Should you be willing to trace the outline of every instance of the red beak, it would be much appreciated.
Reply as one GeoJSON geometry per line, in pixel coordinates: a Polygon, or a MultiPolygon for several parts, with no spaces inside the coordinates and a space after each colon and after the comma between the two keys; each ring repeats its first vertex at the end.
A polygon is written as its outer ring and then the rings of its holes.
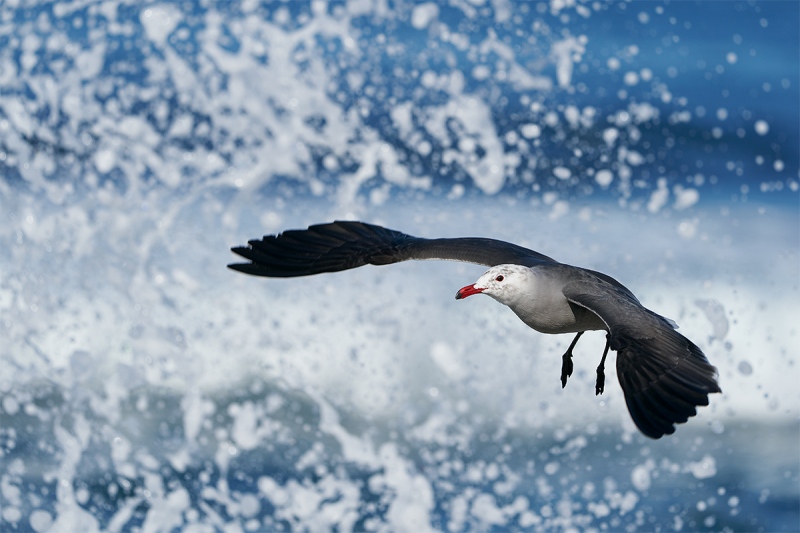
{"type": "Polygon", "coordinates": [[[456,294],[455,299],[458,300],[465,298],[472,295],[482,293],[486,288],[478,288],[473,285],[469,285],[460,289],[456,294]]]}

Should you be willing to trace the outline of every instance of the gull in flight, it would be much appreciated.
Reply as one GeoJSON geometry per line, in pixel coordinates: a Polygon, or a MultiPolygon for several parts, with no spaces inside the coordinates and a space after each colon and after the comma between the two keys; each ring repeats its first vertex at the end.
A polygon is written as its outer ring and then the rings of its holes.
{"type": "Polygon", "coordinates": [[[348,270],[365,265],[383,265],[410,260],[452,260],[491,266],[475,283],[461,288],[454,297],[458,300],[477,294],[484,294],[507,306],[528,326],[540,332],[551,334],[576,333],[575,337],[562,357],[561,382],[563,388],[573,371],[572,352],[581,335],[588,330],[607,331],[605,348],[597,372],[595,394],[603,394],[605,380],[604,365],[609,349],[616,352],[617,375],[632,419],[642,433],[654,439],[674,433],[676,424],[683,423],[696,414],[696,407],[708,405],[708,394],[721,392],[717,380],[717,370],[694,343],[676,331],[675,323],[644,307],[629,289],[606,274],[561,263],[535,251],[503,241],[485,238],[421,238],[367,223],[351,221],[338,221],[263,237],[231,250],[250,262],[229,265],[230,269],[257,276],[285,278],[348,270]]]}

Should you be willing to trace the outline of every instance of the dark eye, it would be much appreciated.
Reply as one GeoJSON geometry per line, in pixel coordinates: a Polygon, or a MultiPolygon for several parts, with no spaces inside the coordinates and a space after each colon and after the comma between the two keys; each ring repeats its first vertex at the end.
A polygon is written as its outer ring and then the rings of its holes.
{"type": "Polygon", "coordinates": [[[502,282],[504,280],[504,276],[503,275],[499,275],[494,279],[498,282],[502,282]]]}

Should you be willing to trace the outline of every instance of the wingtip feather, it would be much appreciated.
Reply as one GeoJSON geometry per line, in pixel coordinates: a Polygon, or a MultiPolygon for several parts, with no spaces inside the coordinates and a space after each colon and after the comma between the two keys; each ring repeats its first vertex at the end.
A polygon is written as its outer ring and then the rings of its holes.
{"type": "Polygon", "coordinates": [[[676,424],[684,423],[697,414],[697,408],[709,405],[709,394],[722,392],[717,381],[718,370],[709,363],[702,351],[690,341],[674,330],[664,328],[655,332],[652,338],[632,338],[629,332],[622,329],[612,332],[612,347],[619,348],[617,358],[617,372],[631,417],[643,434],[655,439],[674,432],[676,424]]]}

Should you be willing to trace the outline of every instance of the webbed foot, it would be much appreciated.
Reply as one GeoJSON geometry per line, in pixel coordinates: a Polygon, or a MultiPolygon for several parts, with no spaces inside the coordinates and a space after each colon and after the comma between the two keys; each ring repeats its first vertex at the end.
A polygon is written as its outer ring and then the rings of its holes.
{"type": "Polygon", "coordinates": [[[583,332],[578,332],[565,353],[562,355],[562,361],[561,378],[562,388],[566,387],[567,379],[572,375],[574,367],[572,359],[572,352],[583,332]]]}
{"type": "Polygon", "coordinates": [[[562,361],[561,378],[562,387],[563,389],[566,385],[568,377],[572,375],[574,367],[572,359],[572,355],[571,351],[567,351],[562,357],[562,361]]]}
{"type": "Polygon", "coordinates": [[[607,334],[607,340],[601,360],[600,364],[597,368],[596,395],[601,395],[604,391],[605,375],[604,370],[604,366],[607,354],[609,350],[610,342],[610,334],[607,334]]]}

